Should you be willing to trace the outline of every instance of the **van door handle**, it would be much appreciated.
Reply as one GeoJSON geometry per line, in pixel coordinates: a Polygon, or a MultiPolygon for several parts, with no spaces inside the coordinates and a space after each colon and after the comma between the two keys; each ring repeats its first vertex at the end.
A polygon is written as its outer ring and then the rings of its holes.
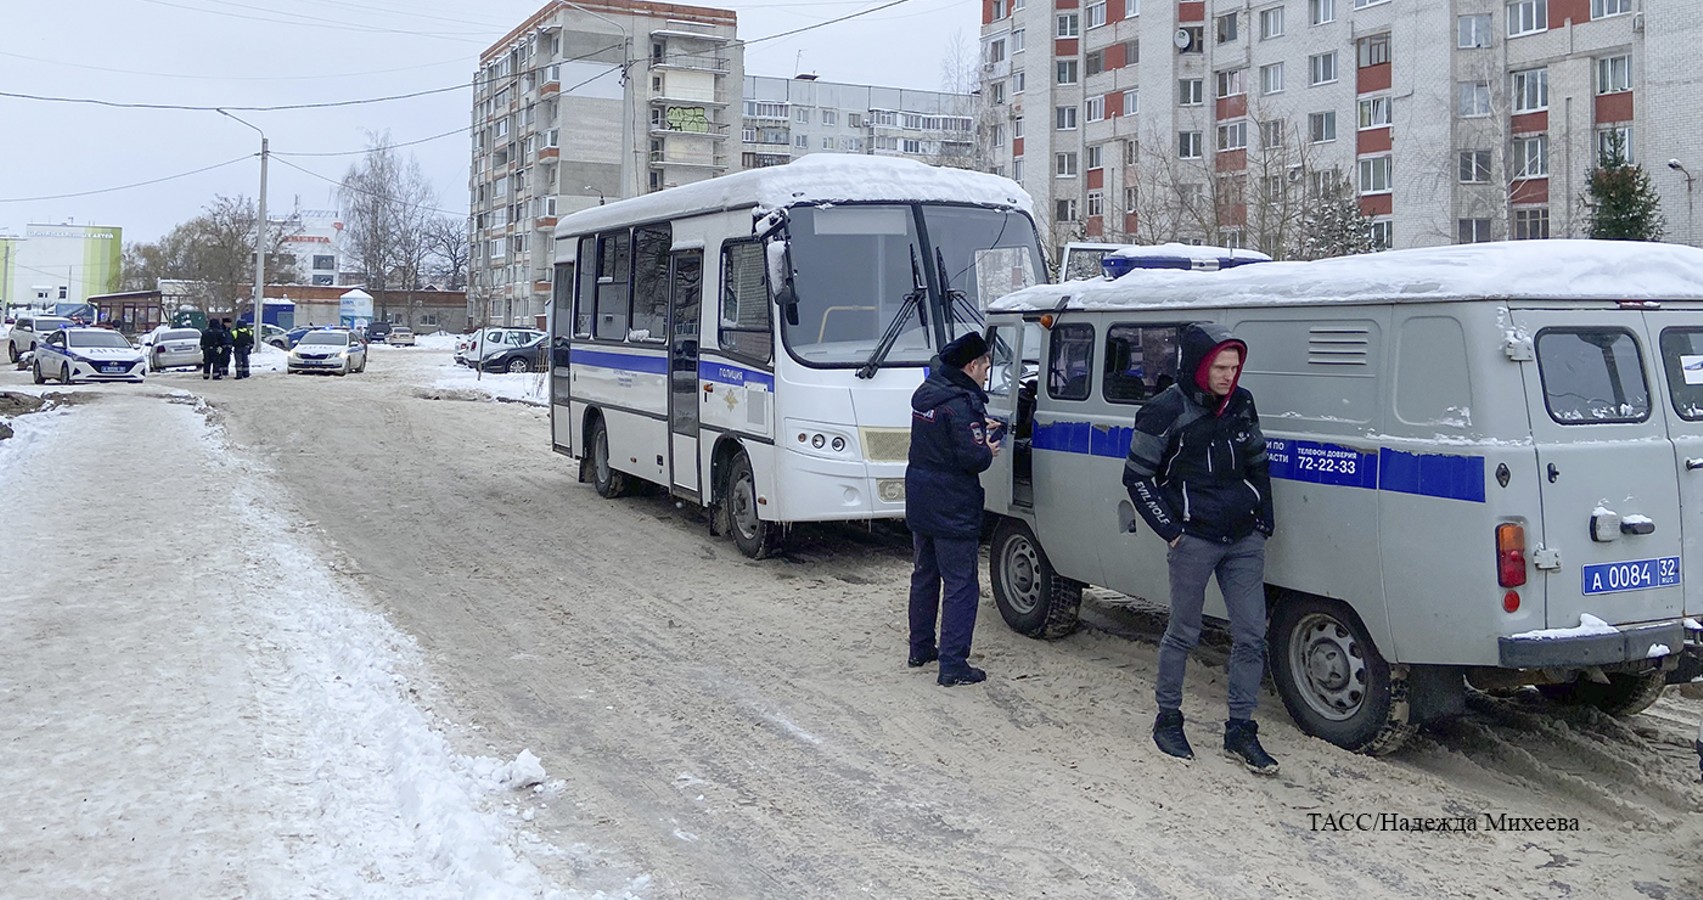
{"type": "Polygon", "coordinates": [[[1703,458],[1688,458],[1685,463],[1687,471],[1691,471],[1699,469],[1703,469],[1703,458]]]}

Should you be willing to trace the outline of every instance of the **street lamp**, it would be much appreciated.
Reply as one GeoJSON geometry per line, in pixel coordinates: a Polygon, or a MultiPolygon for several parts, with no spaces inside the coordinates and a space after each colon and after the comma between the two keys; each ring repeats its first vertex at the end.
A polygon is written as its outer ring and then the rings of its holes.
{"type": "Polygon", "coordinates": [[[257,215],[255,241],[255,260],[251,326],[256,350],[260,344],[265,278],[264,262],[267,221],[266,201],[267,187],[267,168],[269,152],[269,142],[262,129],[222,109],[217,108],[217,112],[254,130],[261,136],[260,164],[260,180],[257,204],[257,215]]]}
{"type": "Polygon", "coordinates": [[[1679,172],[1686,178],[1687,194],[1687,243],[1695,244],[1695,234],[1693,228],[1693,201],[1694,177],[1678,159],[1668,159],[1667,166],[1671,169],[1679,172]]]}
{"type": "Polygon", "coordinates": [[[599,206],[605,205],[605,196],[601,190],[591,185],[584,185],[583,190],[597,193],[599,197],[599,206]]]}

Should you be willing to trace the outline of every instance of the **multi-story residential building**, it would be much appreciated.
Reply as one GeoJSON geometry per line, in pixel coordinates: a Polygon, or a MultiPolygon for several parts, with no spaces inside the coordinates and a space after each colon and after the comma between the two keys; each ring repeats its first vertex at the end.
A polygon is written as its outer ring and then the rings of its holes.
{"type": "Polygon", "coordinates": [[[530,323],[547,308],[553,274],[553,228],[559,216],[606,201],[687,183],[737,169],[739,157],[728,150],[731,117],[743,76],[743,54],[735,40],[736,14],[730,10],[630,0],[552,0],[482,54],[474,82],[470,200],[469,318],[475,322],[530,323]]]}
{"type": "Polygon", "coordinates": [[[982,86],[997,128],[992,168],[1017,179],[1031,192],[1054,244],[1079,238],[1149,242],[1178,239],[1253,247],[1280,256],[1295,253],[1311,210],[1339,188],[1352,192],[1381,244],[1400,247],[1498,239],[1583,236],[1589,220],[1581,202],[1590,169],[1616,139],[1651,175],[1662,198],[1669,239],[1696,245],[1693,175],[1703,175],[1703,76],[1683,58],[1703,41],[1703,24],[1676,4],[1609,0],[983,0],[982,86]]]}
{"type": "Polygon", "coordinates": [[[744,80],[741,168],[781,165],[810,152],[839,152],[903,156],[931,162],[980,167],[975,129],[976,95],[827,82],[810,75],[788,78],[747,75],[744,80]]]}

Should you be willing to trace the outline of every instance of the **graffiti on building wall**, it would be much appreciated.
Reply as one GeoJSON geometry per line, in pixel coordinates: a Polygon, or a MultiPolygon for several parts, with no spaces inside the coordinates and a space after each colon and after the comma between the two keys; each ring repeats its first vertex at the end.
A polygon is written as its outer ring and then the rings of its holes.
{"type": "Polygon", "coordinates": [[[709,127],[705,109],[698,107],[667,107],[665,114],[665,120],[669,130],[697,133],[708,133],[709,127]]]}

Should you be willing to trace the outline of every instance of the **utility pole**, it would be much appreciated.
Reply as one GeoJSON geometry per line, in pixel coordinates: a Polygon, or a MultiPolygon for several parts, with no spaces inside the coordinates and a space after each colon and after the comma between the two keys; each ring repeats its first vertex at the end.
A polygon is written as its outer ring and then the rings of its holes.
{"type": "Polygon", "coordinates": [[[269,153],[269,140],[260,128],[220,108],[219,113],[255,130],[261,136],[260,163],[260,179],[257,203],[257,213],[255,237],[255,257],[251,328],[256,350],[260,344],[265,278],[265,250],[267,227],[266,197],[267,193],[267,169],[269,153]]]}

